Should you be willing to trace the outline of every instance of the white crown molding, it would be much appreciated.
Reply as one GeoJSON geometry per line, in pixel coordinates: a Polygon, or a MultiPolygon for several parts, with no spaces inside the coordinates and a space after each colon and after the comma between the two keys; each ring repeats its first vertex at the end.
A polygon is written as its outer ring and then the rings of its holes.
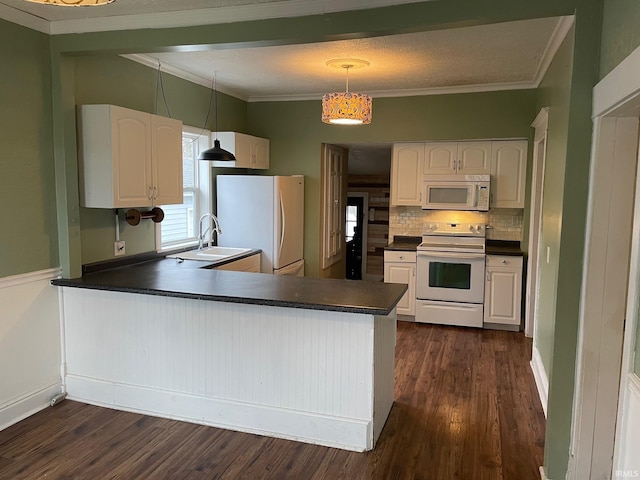
{"type": "Polygon", "coordinates": [[[574,16],[566,16],[560,18],[552,34],[539,63],[534,82],[536,88],[540,85],[557,52],[569,31],[574,23],[574,16]]]}
{"type": "MultiPolygon", "coordinates": [[[[361,92],[370,94],[375,98],[435,95],[474,93],[511,90],[534,89],[538,87],[540,83],[525,81],[527,82],[515,82],[473,85],[438,87],[418,89],[400,90],[373,91],[361,92]]],[[[223,86],[218,83],[217,87],[218,91],[250,103],[257,102],[296,101],[321,100],[323,93],[317,93],[293,95],[279,95],[246,97],[223,86]]],[[[162,71],[185,80],[209,88],[213,87],[210,80],[182,69],[160,62],[162,71]]],[[[151,56],[139,54],[124,54],[120,56],[157,70],[159,61],[151,56]]]]}
{"type": "Polygon", "coordinates": [[[62,34],[141,29],[182,27],[217,24],[277,18],[286,18],[338,12],[342,11],[367,9],[420,2],[417,0],[321,0],[292,0],[286,1],[227,7],[223,7],[172,12],[164,12],[79,19],[55,21],[51,22],[50,29],[52,35],[62,34]]]}
{"type": "Polygon", "coordinates": [[[50,34],[50,22],[34,15],[27,13],[4,4],[0,3],[0,18],[33,30],[35,30],[46,34],[50,34]]]}
{"type": "MultiPolygon", "coordinates": [[[[417,96],[472,93],[477,93],[510,90],[535,89],[538,86],[532,82],[517,82],[471,85],[438,87],[418,89],[393,90],[377,91],[365,91],[359,92],[369,94],[375,98],[394,97],[417,96]]],[[[320,100],[323,94],[319,93],[316,94],[286,95],[268,96],[255,96],[251,97],[246,101],[251,102],[288,101],[320,100]]]]}
{"type": "MultiPolygon", "coordinates": [[[[172,75],[195,84],[197,84],[207,88],[212,88],[212,79],[205,78],[180,68],[167,64],[161,62],[157,59],[149,55],[139,54],[123,54],[119,56],[154,69],[158,69],[158,64],[160,63],[162,72],[172,75]]],[[[217,82],[216,89],[220,92],[234,97],[244,101],[248,101],[248,98],[237,93],[229,89],[217,82]]]]}

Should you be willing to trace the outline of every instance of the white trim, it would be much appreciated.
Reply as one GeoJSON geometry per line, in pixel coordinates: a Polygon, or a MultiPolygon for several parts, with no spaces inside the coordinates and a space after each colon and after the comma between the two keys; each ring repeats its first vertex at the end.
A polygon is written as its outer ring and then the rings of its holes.
{"type": "Polygon", "coordinates": [[[574,23],[574,16],[566,16],[560,18],[555,28],[539,63],[534,82],[537,88],[541,83],[557,52],[574,23]]]}
{"type": "Polygon", "coordinates": [[[549,386],[548,381],[548,377],[546,372],[538,349],[534,346],[532,350],[532,358],[530,363],[539,395],[545,417],[547,416],[548,390],[549,386]]]}
{"type": "Polygon", "coordinates": [[[61,383],[55,383],[39,387],[18,398],[13,399],[0,406],[0,431],[42,410],[48,406],[52,398],[61,392],[61,383]]]}
{"type": "MultiPolygon", "coordinates": [[[[574,22],[574,16],[560,17],[537,67],[534,79],[529,81],[438,87],[398,90],[375,90],[365,92],[376,98],[457,94],[532,89],[538,88],[554,57],[574,22]]],[[[178,67],[160,62],[151,55],[143,54],[123,54],[120,56],[157,70],[159,62],[162,66],[162,70],[177,77],[211,89],[211,80],[178,67]]],[[[218,85],[219,91],[250,103],[255,102],[297,101],[320,100],[325,92],[299,94],[261,95],[247,97],[232,90],[218,85]]]]}
{"type": "Polygon", "coordinates": [[[544,466],[540,466],[539,469],[540,476],[541,480],[550,480],[546,475],[544,468],[544,466]]]}
{"type": "Polygon", "coordinates": [[[640,400],[640,377],[634,373],[627,374],[628,382],[628,388],[630,393],[636,397],[636,399],[640,400]]]}
{"type": "Polygon", "coordinates": [[[11,276],[0,278],[0,289],[8,288],[21,285],[38,282],[44,280],[50,280],[61,276],[61,269],[57,267],[54,268],[11,276]]]}
{"type": "MultiPolygon", "coordinates": [[[[122,54],[119,56],[157,70],[159,63],[161,66],[161,71],[190,82],[211,89],[212,87],[212,78],[206,78],[172,65],[163,63],[151,55],[143,54],[122,54]]],[[[241,100],[247,101],[247,98],[216,82],[216,90],[222,93],[232,96],[241,100]]],[[[199,133],[200,128],[195,134],[199,133]]],[[[185,130],[186,133],[190,133],[185,130]]]]}
{"type": "Polygon", "coordinates": [[[640,87],[637,72],[640,71],[640,48],[638,48],[617,66],[603,79],[594,87],[593,94],[593,117],[608,115],[621,106],[628,103],[634,103],[640,96],[640,87]]]}
{"type": "MultiPolygon", "coordinates": [[[[580,308],[580,325],[576,364],[576,375],[568,479],[609,478],[621,450],[625,448],[621,434],[624,429],[624,384],[629,363],[630,327],[626,328],[623,351],[620,333],[625,315],[625,293],[636,295],[632,287],[638,275],[637,240],[631,242],[631,261],[629,257],[629,247],[619,245],[629,233],[630,214],[622,213],[634,205],[634,193],[620,179],[628,178],[635,179],[638,134],[636,125],[634,133],[627,123],[638,119],[640,101],[640,78],[636,74],[640,69],[640,47],[624,60],[593,89],[594,134],[592,147],[583,277],[580,308]],[[613,153],[620,159],[614,163],[613,153]]],[[[633,227],[634,235],[638,232],[637,206],[633,227]]],[[[628,317],[631,324],[637,319],[628,317]]]]}
{"type": "MultiPolygon", "coordinates": [[[[449,94],[476,93],[511,90],[534,89],[539,86],[531,81],[524,81],[520,82],[500,83],[457,86],[436,87],[419,89],[391,90],[377,90],[362,92],[370,95],[375,98],[414,96],[441,95],[449,94]]],[[[321,100],[323,93],[317,93],[315,94],[285,95],[259,96],[255,96],[247,98],[247,102],[291,101],[321,100]]]]}
{"type": "Polygon", "coordinates": [[[39,17],[14,8],[4,4],[0,3],[0,18],[27,28],[41,32],[41,33],[50,34],[50,22],[39,17]]]}
{"type": "MultiPolygon", "coordinates": [[[[539,80],[530,81],[472,85],[437,87],[416,89],[371,91],[365,92],[376,98],[456,94],[533,89],[538,88],[539,80]]],[[[247,97],[219,84],[217,86],[218,91],[250,103],[257,102],[300,101],[320,100],[325,92],[298,94],[290,94],[247,97]]],[[[211,80],[177,67],[160,62],[162,71],[192,83],[211,88],[211,80]]],[[[139,54],[121,54],[122,57],[157,70],[159,61],[151,55],[139,54]]]]}
{"type": "Polygon", "coordinates": [[[373,425],[371,421],[305,412],[238,401],[233,401],[138,386],[114,382],[106,382],[91,378],[72,375],[68,375],[67,382],[69,392],[67,398],[103,407],[184,421],[237,431],[292,440],[361,452],[371,436],[373,425]],[[104,398],[111,398],[112,402],[105,402],[104,398]]]}
{"type": "Polygon", "coordinates": [[[338,12],[352,10],[370,9],[402,4],[419,3],[418,0],[296,0],[286,1],[180,11],[126,15],[54,21],[50,22],[51,34],[85,33],[99,31],[110,31],[157,28],[169,28],[219,24],[277,18],[289,18],[338,12]]]}
{"type": "Polygon", "coordinates": [[[540,252],[542,236],[542,214],[544,187],[544,176],[546,157],[549,107],[544,107],[540,111],[531,125],[535,129],[533,149],[530,202],[529,229],[527,268],[525,299],[525,326],[524,331],[526,336],[535,338],[537,321],[537,311],[539,292],[539,286],[540,252]],[[541,156],[539,150],[544,143],[544,150],[541,156]]]}

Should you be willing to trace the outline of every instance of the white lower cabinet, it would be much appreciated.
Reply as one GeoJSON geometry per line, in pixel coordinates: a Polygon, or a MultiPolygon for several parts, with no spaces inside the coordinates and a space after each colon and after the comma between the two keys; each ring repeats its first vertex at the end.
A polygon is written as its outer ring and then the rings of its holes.
{"type": "Polygon", "coordinates": [[[523,257],[519,256],[486,255],[486,277],[484,311],[484,323],[519,327],[521,323],[521,309],[522,289],[523,257]]]}
{"type": "Polygon", "coordinates": [[[416,270],[416,252],[404,251],[384,251],[384,283],[396,283],[408,285],[408,290],[397,305],[397,314],[404,315],[415,315],[416,296],[415,291],[416,280],[415,276],[416,270]]]}
{"type": "Polygon", "coordinates": [[[261,271],[261,255],[262,254],[258,253],[226,264],[214,268],[218,270],[237,271],[260,273],[261,271]]]}

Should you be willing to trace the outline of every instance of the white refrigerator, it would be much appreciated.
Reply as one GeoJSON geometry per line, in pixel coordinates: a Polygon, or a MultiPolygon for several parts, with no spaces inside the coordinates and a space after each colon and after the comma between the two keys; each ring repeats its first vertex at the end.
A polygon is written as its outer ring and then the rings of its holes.
{"type": "Polygon", "coordinates": [[[217,198],[217,216],[223,233],[217,237],[219,246],[254,248],[261,249],[261,273],[269,273],[304,276],[303,243],[304,213],[304,176],[218,175],[216,180],[217,198]]]}

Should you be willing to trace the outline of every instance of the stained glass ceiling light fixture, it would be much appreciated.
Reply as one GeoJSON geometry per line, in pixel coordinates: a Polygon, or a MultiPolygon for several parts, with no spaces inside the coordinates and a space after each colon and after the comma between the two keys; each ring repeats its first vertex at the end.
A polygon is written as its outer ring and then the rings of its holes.
{"type": "Polygon", "coordinates": [[[370,124],[372,115],[372,96],[365,94],[349,92],[349,69],[356,69],[365,67],[371,64],[365,60],[351,59],[335,59],[327,62],[327,66],[345,69],[347,74],[346,87],[346,92],[326,93],[322,98],[322,120],[324,123],[345,125],[353,125],[370,124]]]}
{"type": "Polygon", "coordinates": [[[114,2],[116,0],[25,0],[30,2],[35,3],[46,5],[65,6],[97,6],[106,5],[114,2]]]}

